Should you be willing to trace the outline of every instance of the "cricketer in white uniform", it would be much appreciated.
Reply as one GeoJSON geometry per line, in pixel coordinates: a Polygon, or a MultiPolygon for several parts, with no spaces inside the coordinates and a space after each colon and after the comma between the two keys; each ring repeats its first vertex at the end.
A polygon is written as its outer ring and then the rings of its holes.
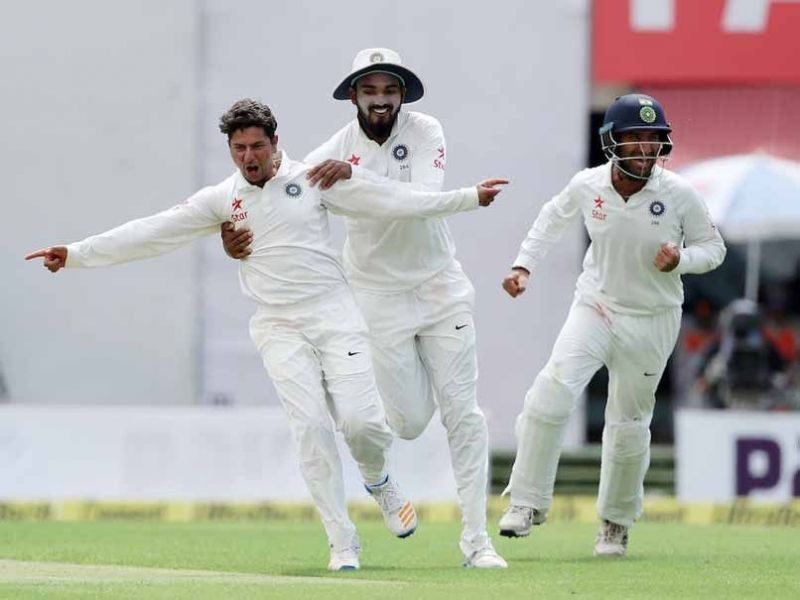
{"type": "MultiPolygon", "coordinates": [[[[369,327],[375,374],[392,430],[402,439],[415,439],[424,431],[438,406],[448,438],[463,523],[460,545],[467,567],[504,568],[507,563],[495,552],[486,530],[486,508],[488,477],[488,430],[476,398],[477,368],[473,315],[474,289],[455,258],[454,241],[444,218],[434,217],[406,220],[351,216],[347,217],[343,265],[369,327]]],[[[353,167],[398,181],[411,189],[438,191],[443,187],[446,149],[442,127],[435,118],[421,113],[402,110],[402,104],[420,99],[425,91],[419,78],[401,63],[399,53],[382,47],[362,50],[355,57],[351,73],[335,89],[333,98],[350,101],[358,107],[357,117],[304,159],[304,163],[317,165],[310,171],[310,183],[323,187],[350,177],[353,167]]],[[[222,229],[226,252],[237,259],[248,255],[245,233],[222,229]]]]}
{"type": "Polygon", "coordinates": [[[355,178],[323,191],[307,185],[307,166],[291,160],[277,149],[276,123],[268,107],[252,100],[239,101],[221,118],[221,130],[229,135],[231,154],[240,169],[219,184],[204,188],[176,207],[63,247],[48,248],[27,257],[45,257],[45,266],[54,272],[63,267],[99,267],[154,256],[180,247],[197,238],[217,232],[220,224],[228,220],[247,225],[253,235],[253,255],[240,263],[241,291],[256,302],[257,310],[250,323],[250,333],[288,415],[304,477],[319,511],[331,546],[331,570],[359,568],[359,545],[355,527],[347,514],[341,468],[331,416],[341,431],[370,491],[383,510],[388,527],[401,538],[411,534],[416,526],[416,515],[386,471],[386,453],[393,439],[375,383],[366,328],[329,237],[328,210],[345,215],[367,215],[374,218],[409,218],[440,215],[467,210],[489,203],[498,190],[485,187],[438,193],[419,192],[386,180],[376,183],[355,178]]]}
{"type": "Polygon", "coordinates": [[[529,276],[567,226],[581,218],[591,240],[576,287],[575,299],[547,363],[528,392],[517,425],[518,449],[508,488],[510,506],[499,522],[502,536],[527,536],[531,526],[543,523],[552,502],[555,475],[567,422],[578,398],[594,374],[605,364],[610,376],[603,437],[602,461],[597,509],[603,522],[595,547],[595,555],[618,556],[626,552],[629,526],[641,515],[644,477],[649,464],[650,426],[655,402],[655,392],[678,336],[683,298],[682,273],[707,273],[721,264],[727,251],[700,195],[681,177],[656,165],[657,158],[671,151],[670,128],[660,104],[648,95],[632,94],[618,98],[608,109],[601,135],[609,163],[577,173],[564,190],[544,205],[530,230],[503,285],[513,298],[524,291],[529,276]]]}
{"type": "MultiPolygon", "coordinates": [[[[392,429],[402,439],[415,439],[425,430],[437,407],[447,434],[463,522],[460,544],[467,567],[504,568],[507,563],[495,552],[485,528],[488,478],[488,429],[477,399],[477,366],[473,314],[474,288],[456,259],[454,241],[444,217],[432,217],[409,220],[377,219],[359,215],[347,217],[343,257],[345,269],[369,327],[376,378],[392,429]]],[[[354,59],[352,70],[334,91],[334,99],[351,100],[358,108],[357,117],[306,157],[305,163],[316,164],[327,159],[346,162],[420,190],[441,191],[445,173],[446,147],[442,127],[436,119],[423,113],[402,110],[402,104],[419,100],[424,92],[422,83],[412,71],[402,65],[399,54],[383,47],[361,50],[354,59]]]]}

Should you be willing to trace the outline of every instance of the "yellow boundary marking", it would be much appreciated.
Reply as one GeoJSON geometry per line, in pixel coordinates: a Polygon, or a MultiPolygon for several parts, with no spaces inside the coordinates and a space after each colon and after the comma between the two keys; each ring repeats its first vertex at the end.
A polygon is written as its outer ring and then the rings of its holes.
{"type": "Polygon", "coordinates": [[[199,570],[154,568],[127,566],[27,561],[0,559],[0,583],[87,583],[138,582],[145,584],[198,583],[254,584],[281,585],[293,584],[346,585],[375,585],[400,584],[404,582],[389,582],[353,578],[350,573],[333,575],[329,577],[286,576],[263,575],[248,573],[224,572],[199,570]]]}
{"type": "MultiPolygon", "coordinates": [[[[88,501],[74,500],[50,502],[20,501],[0,501],[0,520],[32,520],[87,521],[116,519],[176,522],[318,520],[318,513],[312,504],[296,502],[228,503],[157,501],[88,501]]],[[[642,522],[668,522],[694,524],[735,524],[800,526],[800,500],[781,504],[761,504],[743,500],[725,504],[682,503],[671,497],[650,497],[645,499],[642,522]]],[[[593,523],[598,521],[594,498],[587,496],[556,496],[547,521],[593,523]]],[[[458,522],[462,516],[456,503],[437,503],[420,503],[415,505],[417,517],[421,522],[458,522]]],[[[349,504],[350,515],[357,520],[382,520],[382,515],[375,502],[361,503],[349,504]]],[[[489,499],[488,516],[490,522],[496,522],[509,503],[506,499],[495,496],[489,499]]]]}

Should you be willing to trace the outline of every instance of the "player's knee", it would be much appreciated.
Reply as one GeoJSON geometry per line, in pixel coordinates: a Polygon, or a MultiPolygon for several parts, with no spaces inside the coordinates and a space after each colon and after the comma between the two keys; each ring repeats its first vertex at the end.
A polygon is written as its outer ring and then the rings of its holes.
{"type": "Polygon", "coordinates": [[[524,406],[524,412],[527,416],[555,424],[559,424],[568,420],[574,406],[576,395],[551,369],[545,368],[539,374],[526,395],[524,406]]]}
{"type": "Polygon", "coordinates": [[[391,435],[387,426],[386,419],[382,411],[360,411],[349,414],[340,419],[340,428],[343,434],[348,441],[357,441],[363,439],[372,439],[382,437],[385,435],[391,435]]]}
{"type": "Polygon", "coordinates": [[[474,400],[468,400],[462,399],[462,402],[456,401],[452,402],[446,406],[439,406],[440,410],[441,422],[450,435],[458,431],[482,431],[486,429],[486,421],[485,416],[480,408],[474,400]]]}
{"type": "Polygon", "coordinates": [[[330,423],[306,421],[299,423],[295,423],[292,428],[295,440],[297,444],[301,449],[306,448],[316,448],[321,440],[333,435],[330,423]]]}
{"type": "Polygon", "coordinates": [[[389,420],[390,426],[397,437],[406,440],[413,440],[419,437],[424,431],[430,421],[431,415],[408,415],[399,415],[394,419],[389,420]]]}
{"type": "Polygon", "coordinates": [[[319,420],[305,419],[301,421],[293,420],[291,426],[299,460],[305,471],[310,468],[312,470],[305,473],[307,477],[327,470],[327,466],[331,448],[335,448],[335,440],[334,433],[329,420],[317,419],[319,420]]]}
{"type": "Polygon", "coordinates": [[[617,461],[638,460],[649,451],[651,436],[649,428],[645,422],[631,422],[615,424],[607,424],[604,429],[603,436],[603,448],[606,455],[617,461]]]}

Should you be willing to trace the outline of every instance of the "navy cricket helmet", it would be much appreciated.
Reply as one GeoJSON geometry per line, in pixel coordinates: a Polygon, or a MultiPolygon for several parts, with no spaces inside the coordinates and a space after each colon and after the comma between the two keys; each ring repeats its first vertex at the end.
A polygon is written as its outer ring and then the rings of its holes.
{"type": "Polygon", "coordinates": [[[644,94],[627,94],[616,98],[608,108],[605,114],[603,124],[599,131],[603,151],[607,158],[620,166],[619,161],[622,160],[617,153],[617,149],[620,145],[618,134],[638,130],[657,131],[661,140],[661,145],[657,154],[658,158],[665,159],[672,149],[673,144],[669,135],[672,130],[670,125],[666,118],[662,104],[652,97],[644,94]]]}
{"type": "Polygon", "coordinates": [[[655,130],[663,133],[664,146],[660,154],[662,156],[668,155],[672,148],[672,142],[668,135],[672,129],[666,118],[662,104],[652,97],[644,94],[627,94],[616,98],[606,111],[602,127],[599,130],[603,147],[614,145],[613,134],[636,130],[655,130]]]}

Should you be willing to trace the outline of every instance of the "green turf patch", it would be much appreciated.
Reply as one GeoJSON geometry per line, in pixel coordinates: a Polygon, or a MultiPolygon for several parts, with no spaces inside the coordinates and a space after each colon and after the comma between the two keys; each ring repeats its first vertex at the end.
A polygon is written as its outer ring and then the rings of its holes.
{"type": "Polygon", "coordinates": [[[601,560],[591,557],[595,526],[575,523],[555,523],[536,528],[528,539],[510,540],[495,537],[495,545],[511,566],[505,571],[464,570],[458,545],[459,525],[448,523],[421,523],[418,533],[406,540],[395,539],[377,522],[359,522],[363,548],[361,570],[354,573],[327,573],[328,552],[320,524],[307,522],[210,522],[194,523],[132,522],[0,522],[0,557],[13,560],[0,561],[0,597],[29,598],[113,597],[118,598],[317,598],[370,599],[447,598],[465,599],[590,597],[609,598],[723,597],[800,598],[800,547],[796,529],[738,526],[701,526],[643,523],[633,527],[629,555],[622,560],[601,560]]]}

